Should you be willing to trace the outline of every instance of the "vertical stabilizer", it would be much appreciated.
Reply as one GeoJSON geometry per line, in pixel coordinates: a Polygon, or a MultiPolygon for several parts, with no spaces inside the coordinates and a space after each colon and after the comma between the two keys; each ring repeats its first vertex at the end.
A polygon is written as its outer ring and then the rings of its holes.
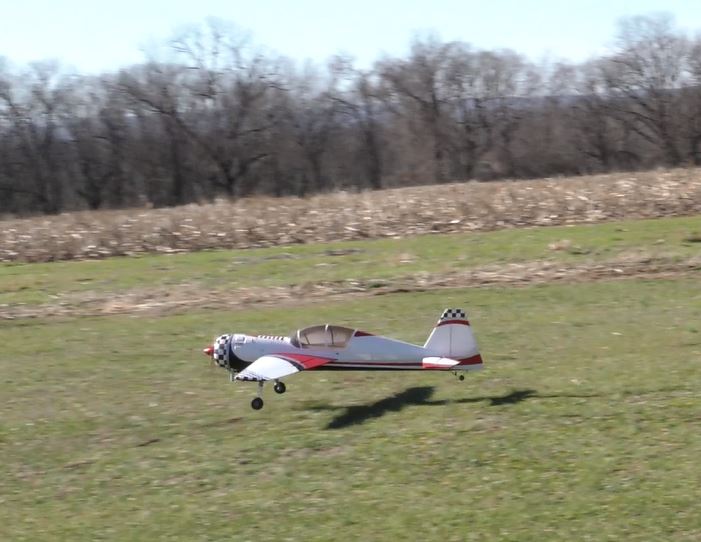
{"type": "Polygon", "coordinates": [[[481,368],[483,362],[467,316],[463,309],[445,309],[423,347],[435,355],[456,360],[460,363],[454,368],[468,368],[472,369],[481,368]]]}

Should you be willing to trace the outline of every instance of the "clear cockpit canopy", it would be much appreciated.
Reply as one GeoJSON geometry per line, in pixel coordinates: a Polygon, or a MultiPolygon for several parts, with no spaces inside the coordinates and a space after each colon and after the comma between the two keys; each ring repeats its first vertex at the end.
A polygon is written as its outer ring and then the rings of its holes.
{"type": "Polygon", "coordinates": [[[356,330],[342,326],[325,324],[321,325],[312,326],[298,330],[292,335],[291,342],[294,346],[301,348],[344,348],[356,330]]]}

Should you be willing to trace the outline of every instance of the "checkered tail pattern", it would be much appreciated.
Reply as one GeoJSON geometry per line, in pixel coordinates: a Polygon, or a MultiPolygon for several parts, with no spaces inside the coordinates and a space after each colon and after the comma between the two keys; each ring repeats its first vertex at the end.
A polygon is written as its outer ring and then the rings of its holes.
{"type": "Polygon", "coordinates": [[[455,309],[449,308],[451,309],[445,309],[441,316],[439,321],[451,320],[458,319],[462,320],[466,319],[466,312],[462,309],[455,309]]]}

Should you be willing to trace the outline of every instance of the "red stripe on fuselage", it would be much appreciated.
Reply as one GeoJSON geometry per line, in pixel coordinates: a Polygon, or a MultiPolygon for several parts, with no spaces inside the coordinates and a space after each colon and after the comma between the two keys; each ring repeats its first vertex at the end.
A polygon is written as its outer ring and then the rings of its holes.
{"type": "Polygon", "coordinates": [[[421,365],[421,361],[391,361],[369,360],[357,360],[353,361],[333,361],[328,365],[395,365],[398,367],[404,366],[421,365]]]}
{"type": "Polygon", "coordinates": [[[400,366],[386,365],[341,365],[330,363],[318,367],[313,370],[318,371],[324,371],[328,370],[335,371],[393,371],[418,371],[422,370],[421,365],[404,365],[400,366]]]}
{"type": "Polygon", "coordinates": [[[282,358],[288,358],[295,361],[304,367],[304,369],[311,369],[318,366],[331,362],[334,358],[325,358],[317,356],[306,355],[302,354],[290,353],[280,353],[271,355],[276,356],[282,358]]]}
{"type": "Polygon", "coordinates": [[[465,320],[447,320],[445,321],[439,322],[436,327],[438,327],[451,324],[463,325],[470,326],[469,321],[465,320]]]}

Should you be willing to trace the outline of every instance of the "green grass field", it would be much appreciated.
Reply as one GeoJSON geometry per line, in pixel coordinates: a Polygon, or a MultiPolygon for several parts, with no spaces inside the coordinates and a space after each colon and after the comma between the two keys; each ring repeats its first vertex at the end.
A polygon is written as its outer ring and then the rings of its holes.
{"type": "Polygon", "coordinates": [[[640,254],[652,257],[683,258],[700,253],[701,237],[701,217],[685,217],[664,219],[617,222],[586,226],[514,229],[485,233],[422,236],[399,239],[374,240],[232,251],[213,251],[167,255],[148,255],[130,258],[112,258],[100,261],[73,261],[26,265],[0,265],[0,305],[47,303],[91,292],[109,293],[158,287],[173,288],[181,287],[225,290],[253,286],[282,286],[349,279],[393,279],[423,273],[444,273],[494,264],[549,260],[564,263],[596,262],[640,254]],[[565,240],[570,242],[563,250],[551,250],[551,246],[565,240]]]}
{"type": "MultiPolygon", "coordinates": [[[[178,314],[0,320],[0,541],[41,540],[254,540],[701,540],[701,398],[701,271],[656,280],[638,279],[504,288],[448,289],[260,307],[228,312],[193,310],[178,314]],[[467,308],[486,362],[485,370],[460,383],[449,373],[305,373],[288,379],[288,393],[279,397],[266,388],[266,408],[256,413],[248,407],[256,386],[244,383],[230,384],[223,370],[210,368],[200,351],[218,332],[285,333],[304,325],[327,320],[422,343],[441,310],[451,305],[467,308]]],[[[71,288],[120,289],[202,281],[224,290],[228,279],[268,284],[371,277],[459,265],[456,253],[472,266],[544,258],[576,259],[620,251],[657,251],[682,257],[700,253],[700,244],[684,242],[701,222],[692,218],[341,244],[68,263],[0,267],[0,304],[33,303],[71,288]],[[566,238],[587,251],[548,251],[548,243],[566,238]],[[406,270],[392,259],[407,252],[414,257],[406,270]],[[336,257],[327,252],[355,250],[336,257]]]]}

